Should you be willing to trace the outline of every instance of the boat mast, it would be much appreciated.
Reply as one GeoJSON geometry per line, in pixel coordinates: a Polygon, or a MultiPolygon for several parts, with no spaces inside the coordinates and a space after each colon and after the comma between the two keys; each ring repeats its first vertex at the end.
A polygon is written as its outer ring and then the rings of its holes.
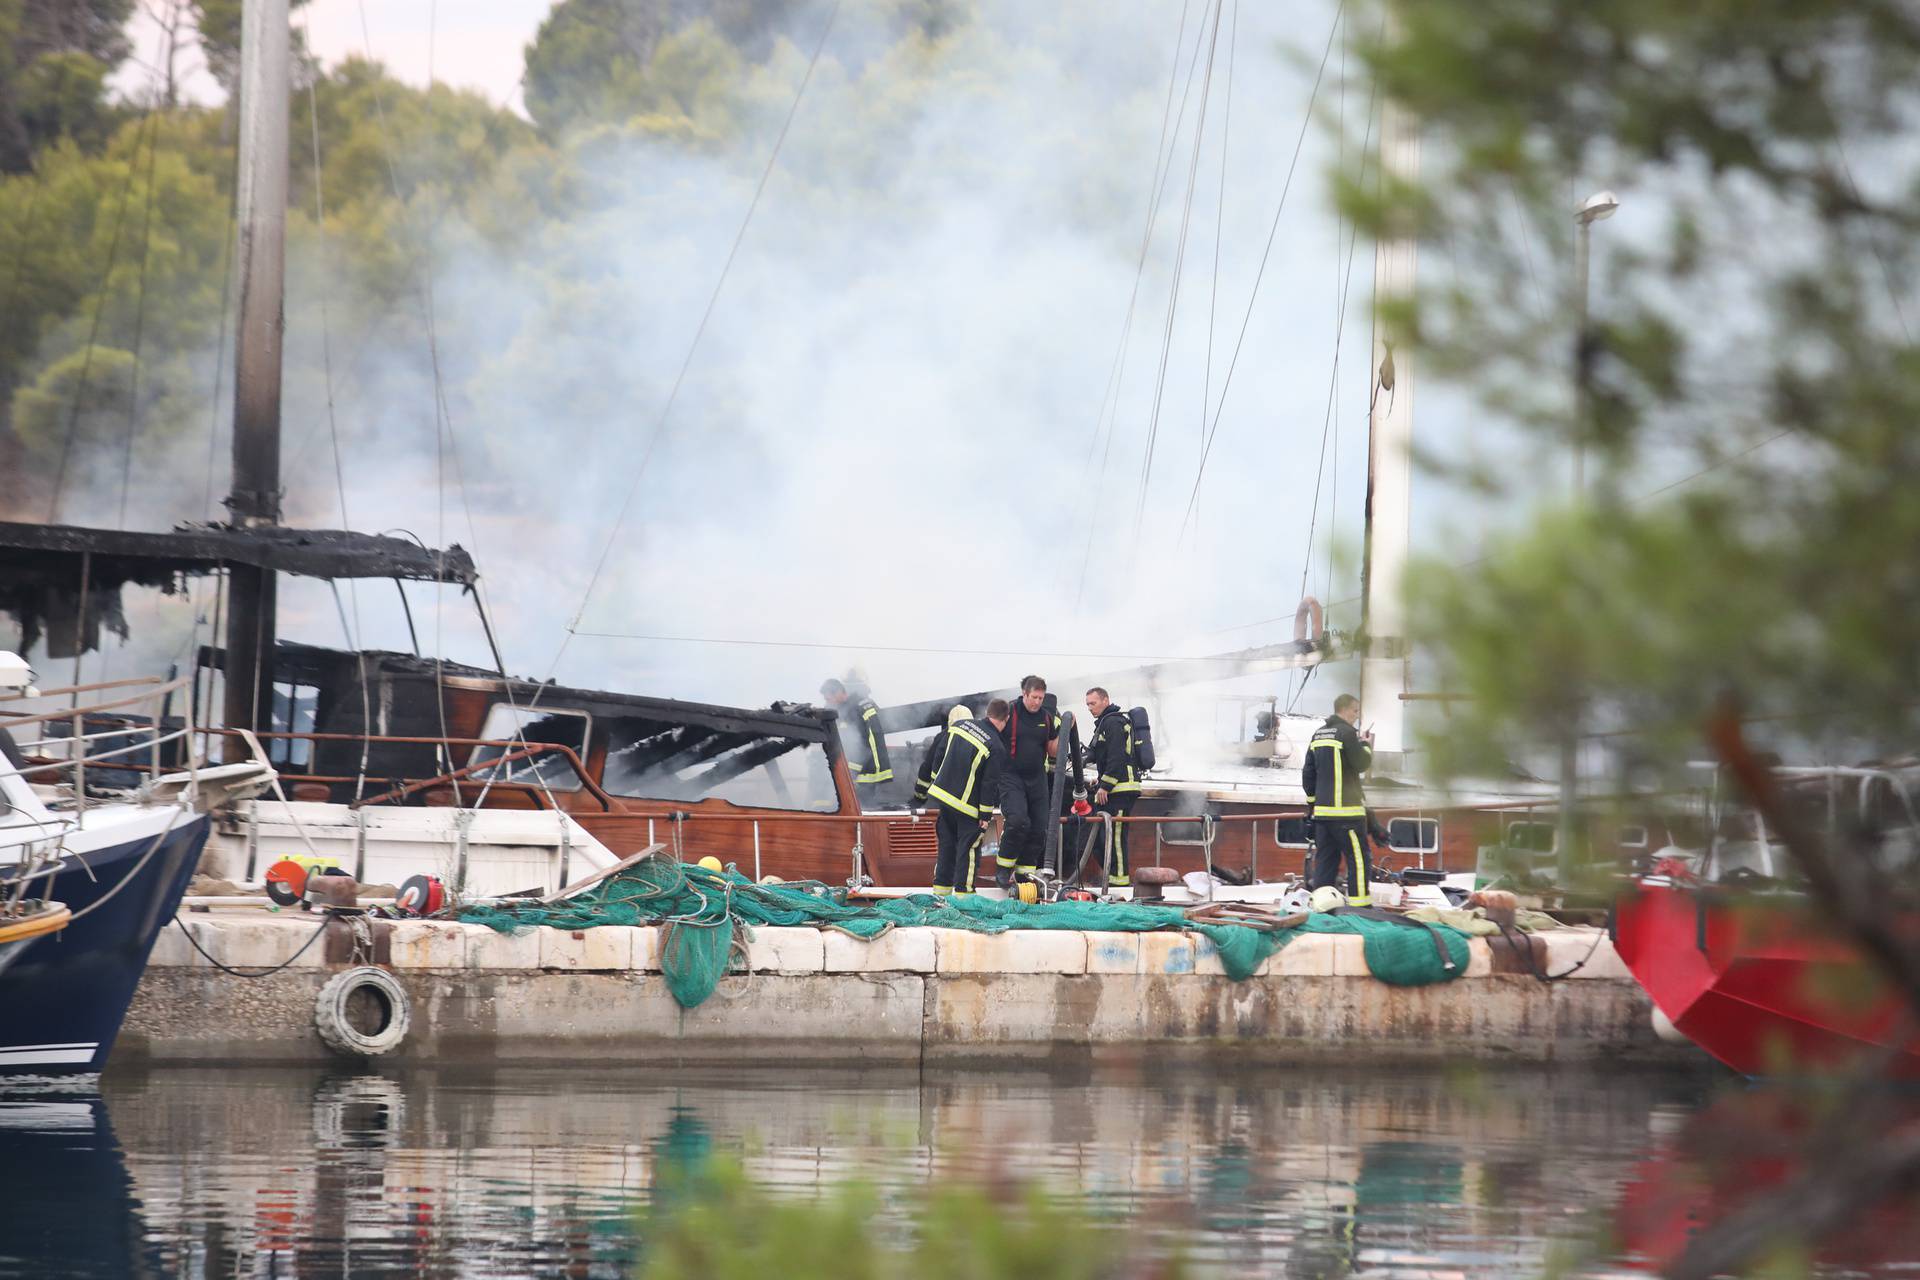
{"type": "MultiPolygon", "coordinates": [[[[1382,311],[1414,294],[1417,244],[1410,231],[1390,231],[1376,246],[1372,350],[1375,375],[1371,392],[1362,589],[1360,692],[1364,720],[1374,728],[1376,764],[1396,768],[1406,747],[1405,717],[1409,648],[1406,637],[1403,585],[1409,547],[1412,420],[1415,383],[1411,351],[1397,347],[1394,334],[1382,320],[1382,311]]],[[[1419,123],[1389,99],[1382,105],[1380,159],[1384,190],[1417,180],[1420,163],[1419,123]]]]}
{"type": "MultiPolygon", "coordinates": [[[[237,110],[240,116],[237,203],[239,291],[231,491],[225,502],[236,527],[276,526],[281,519],[280,440],[285,224],[288,182],[290,33],[288,0],[244,0],[237,110]]],[[[225,725],[230,728],[267,728],[272,715],[271,688],[276,616],[275,574],[271,569],[230,563],[225,646],[225,725]]]]}

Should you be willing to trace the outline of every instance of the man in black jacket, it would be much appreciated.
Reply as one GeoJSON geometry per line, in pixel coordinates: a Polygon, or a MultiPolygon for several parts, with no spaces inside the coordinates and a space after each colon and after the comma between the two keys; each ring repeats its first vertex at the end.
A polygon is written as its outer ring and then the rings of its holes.
{"type": "Polygon", "coordinates": [[[1099,843],[1109,886],[1117,887],[1129,884],[1128,832],[1125,820],[1139,799],[1141,788],[1131,720],[1101,686],[1088,689],[1085,702],[1095,727],[1086,751],[1095,773],[1093,803],[1096,814],[1112,814],[1112,848],[1107,850],[1104,835],[1099,843]]]}
{"type": "Polygon", "coordinates": [[[917,778],[913,796],[916,804],[929,799],[937,803],[937,855],[933,887],[935,894],[974,893],[979,847],[1010,760],[1001,736],[1010,712],[1004,699],[990,702],[986,721],[972,719],[967,708],[956,705],[950,712],[948,726],[932,743],[917,778]]]}
{"type": "Polygon", "coordinates": [[[880,726],[878,705],[868,696],[854,696],[841,680],[829,679],[821,686],[821,694],[827,705],[835,710],[842,724],[841,734],[862,811],[880,805],[880,790],[894,778],[884,734],[880,726]]]}
{"type": "Polygon", "coordinates": [[[1021,683],[1022,696],[1010,705],[1007,723],[1000,733],[1009,753],[1009,768],[1002,782],[1000,807],[1005,827],[997,859],[998,877],[1004,888],[1011,882],[1011,873],[1029,877],[1037,870],[1048,830],[1049,745],[1055,734],[1050,713],[1045,709],[1046,682],[1038,675],[1028,675],[1021,683]]]}
{"type": "Polygon", "coordinates": [[[1356,731],[1361,709],[1358,697],[1343,693],[1335,700],[1334,713],[1311,735],[1302,774],[1303,786],[1309,798],[1314,835],[1314,852],[1308,874],[1308,888],[1339,884],[1344,862],[1349,874],[1348,902],[1356,906],[1371,906],[1367,841],[1368,812],[1360,778],[1371,766],[1373,734],[1356,731]]]}

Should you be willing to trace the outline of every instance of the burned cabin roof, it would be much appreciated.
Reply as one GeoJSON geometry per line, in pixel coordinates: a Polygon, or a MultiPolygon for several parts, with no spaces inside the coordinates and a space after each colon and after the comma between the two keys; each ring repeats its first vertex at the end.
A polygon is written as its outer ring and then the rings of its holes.
{"type": "Polygon", "coordinates": [[[102,626],[124,638],[129,634],[120,602],[120,589],[129,584],[175,593],[184,576],[209,573],[232,563],[322,578],[397,578],[471,585],[478,577],[470,555],[457,545],[437,552],[405,539],[345,531],[187,523],[168,533],[98,529],[66,525],[0,522],[0,611],[12,614],[23,630],[23,646],[30,649],[44,631],[51,656],[64,657],[96,647],[102,626]]]}
{"type": "Polygon", "coordinates": [[[81,556],[90,556],[89,579],[96,586],[117,586],[127,581],[160,588],[183,574],[205,573],[230,563],[323,578],[396,578],[472,585],[478,575],[470,555],[457,544],[439,552],[407,539],[349,531],[303,529],[280,526],[240,527],[218,524],[184,524],[167,533],[98,529],[75,526],[0,522],[0,585],[31,578],[78,584],[81,556]]]}
{"type": "MultiPolygon", "coordinates": [[[[605,716],[630,716],[672,724],[692,725],[727,733],[822,742],[834,733],[835,712],[806,704],[776,703],[765,709],[751,709],[607,691],[582,689],[516,677],[509,680],[496,671],[461,663],[390,651],[351,652],[284,641],[275,646],[275,672],[282,679],[303,677],[316,684],[337,673],[355,671],[363,658],[374,673],[426,680],[455,679],[468,686],[481,684],[504,693],[510,684],[514,702],[523,707],[535,703],[544,710],[582,710],[605,716]]],[[[203,648],[203,662],[219,667],[220,650],[203,648]]]]}

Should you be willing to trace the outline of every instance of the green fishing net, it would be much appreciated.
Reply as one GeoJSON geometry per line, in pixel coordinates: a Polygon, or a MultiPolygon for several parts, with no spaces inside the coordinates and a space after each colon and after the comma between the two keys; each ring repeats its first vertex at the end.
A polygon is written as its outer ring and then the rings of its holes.
{"type": "Polygon", "coordinates": [[[1428,929],[1359,918],[1314,916],[1300,929],[1269,932],[1246,927],[1190,921],[1181,907],[1122,902],[1025,903],[967,895],[948,897],[925,894],[848,904],[843,891],[813,881],[760,885],[734,871],[716,872],[662,855],[644,859],[573,898],[556,902],[498,900],[461,907],[457,918],[510,934],[541,925],[570,931],[606,925],[662,925],[662,968],[668,988],[682,1007],[693,1008],[709,997],[732,963],[736,942],[753,926],[816,926],[870,941],[897,927],[942,927],[995,935],[1015,929],[1140,932],[1171,930],[1201,933],[1211,941],[1229,978],[1249,978],[1267,957],[1303,932],[1357,933],[1367,939],[1367,962],[1377,978],[1399,985],[1418,985],[1455,978],[1466,966],[1466,939],[1450,929],[1438,928],[1455,968],[1447,969],[1428,929]]]}

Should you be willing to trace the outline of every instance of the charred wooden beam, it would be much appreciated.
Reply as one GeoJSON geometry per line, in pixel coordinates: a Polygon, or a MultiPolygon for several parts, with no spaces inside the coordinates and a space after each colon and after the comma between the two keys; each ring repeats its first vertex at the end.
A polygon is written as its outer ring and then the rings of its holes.
{"type": "MultiPolygon", "coordinates": [[[[704,793],[774,761],[793,750],[806,744],[789,740],[774,740],[749,746],[719,761],[703,772],[687,780],[704,793]]],[[[773,776],[778,780],[778,774],[774,771],[773,776]]]]}
{"type": "Polygon", "coordinates": [[[242,527],[220,524],[188,524],[166,533],[98,529],[76,526],[0,522],[0,586],[22,581],[73,581],[81,554],[91,554],[95,583],[162,586],[186,574],[206,573],[225,566],[241,565],[324,578],[395,578],[471,585],[479,577],[470,555],[457,545],[441,550],[426,548],[406,539],[338,530],[319,530],[269,526],[242,527]]]}

